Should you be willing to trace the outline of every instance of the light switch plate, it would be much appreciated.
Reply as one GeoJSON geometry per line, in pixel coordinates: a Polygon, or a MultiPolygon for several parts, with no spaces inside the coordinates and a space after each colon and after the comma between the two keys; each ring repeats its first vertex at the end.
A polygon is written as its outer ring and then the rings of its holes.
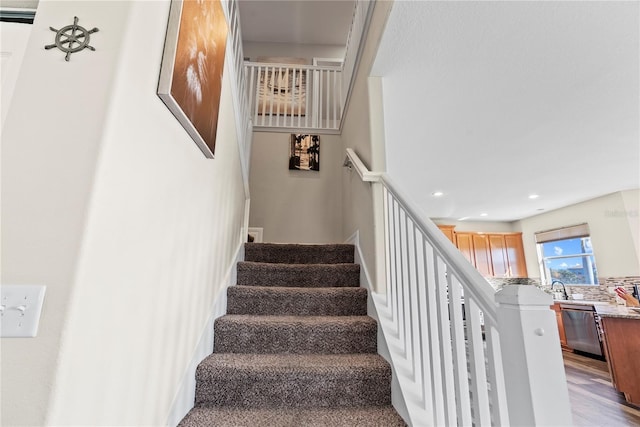
{"type": "Polygon", "coordinates": [[[46,287],[42,285],[2,285],[0,288],[0,311],[1,335],[3,338],[8,337],[35,337],[37,334],[40,316],[45,294],[46,287]]]}

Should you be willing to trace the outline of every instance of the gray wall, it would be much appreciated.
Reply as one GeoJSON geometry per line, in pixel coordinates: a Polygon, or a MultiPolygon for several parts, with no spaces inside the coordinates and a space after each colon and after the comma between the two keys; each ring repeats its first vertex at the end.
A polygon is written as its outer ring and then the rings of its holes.
{"type": "MultiPolygon", "coordinates": [[[[356,73],[356,78],[345,117],[342,134],[344,155],[346,148],[352,148],[371,171],[385,171],[384,152],[384,132],[381,119],[381,95],[379,79],[369,80],[369,72],[393,2],[376,2],[360,65],[356,73]]],[[[343,172],[343,207],[344,235],[346,239],[358,230],[363,259],[369,271],[372,283],[377,287],[373,205],[374,201],[374,189],[372,185],[361,181],[355,171],[343,172]]]]}
{"type": "Polygon", "coordinates": [[[294,171],[288,169],[289,143],[290,133],[255,132],[253,138],[250,179],[251,204],[249,226],[264,228],[263,241],[268,242],[322,243],[342,242],[342,193],[341,183],[344,155],[340,135],[320,135],[320,171],[294,171]]]}

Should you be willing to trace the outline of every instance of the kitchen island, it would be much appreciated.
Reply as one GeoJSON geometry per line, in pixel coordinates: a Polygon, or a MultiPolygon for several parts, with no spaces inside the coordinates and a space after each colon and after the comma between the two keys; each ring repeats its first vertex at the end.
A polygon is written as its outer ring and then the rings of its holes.
{"type": "Polygon", "coordinates": [[[600,318],[603,332],[603,345],[611,376],[613,385],[618,391],[623,393],[627,402],[640,407],[640,313],[624,306],[608,304],[610,305],[595,305],[595,310],[600,318]]]}

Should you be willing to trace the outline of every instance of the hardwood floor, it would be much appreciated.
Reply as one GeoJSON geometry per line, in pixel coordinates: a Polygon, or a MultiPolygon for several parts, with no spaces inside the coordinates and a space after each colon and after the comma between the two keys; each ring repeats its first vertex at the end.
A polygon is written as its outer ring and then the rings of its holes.
{"type": "Polygon", "coordinates": [[[574,426],[640,426],[640,409],[628,404],[625,400],[623,395],[615,390],[611,384],[608,369],[606,362],[565,351],[563,351],[563,356],[572,410],[574,426]]]}

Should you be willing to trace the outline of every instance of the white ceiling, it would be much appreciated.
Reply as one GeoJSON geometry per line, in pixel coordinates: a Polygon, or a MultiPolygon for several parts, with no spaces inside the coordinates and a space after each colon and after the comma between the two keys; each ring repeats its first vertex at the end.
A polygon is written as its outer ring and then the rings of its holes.
{"type": "MultiPolygon", "coordinates": [[[[238,0],[241,24],[244,41],[255,42],[298,44],[345,45],[353,14],[355,0],[238,0]]],[[[38,4],[38,0],[0,0],[0,7],[36,9],[38,4]]]]}
{"type": "Polygon", "coordinates": [[[243,41],[300,44],[338,45],[345,46],[353,14],[354,0],[297,0],[293,1],[255,0],[238,0],[243,41]]]}
{"type": "MultiPolygon", "coordinates": [[[[519,219],[617,191],[640,187],[639,80],[639,2],[573,2],[395,1],[372,73],[384,77],[388,170],[431,217],[502,221],[519,219]],[[436,199],[430,194],[439,189],[446,195],[436,199]],[[526,198],[531,192],[541,195],[536,201],[526,198]]],[[[354,0],[300,0],[294,1],[238,0],[244,41],[255,42],[344,45],[352,15],[354,0]]],[[[1,0],[1,6],[26,5],[24,0],[1,0]]]]}
{"type": "Polygon", "coordinates": [[[507,221],[519,219],[617,191],[640,187],[639,94],[639,2],[413,2],[397,1],[393,7],[372,73],[383,77],[388,172],[422,207],[430,217],[507,221]],[[430,193],[439,190],[446,195],[435,199],[430,193]],[[532,192],[541,195],[536,201],[527,198],[532,192]]]}

